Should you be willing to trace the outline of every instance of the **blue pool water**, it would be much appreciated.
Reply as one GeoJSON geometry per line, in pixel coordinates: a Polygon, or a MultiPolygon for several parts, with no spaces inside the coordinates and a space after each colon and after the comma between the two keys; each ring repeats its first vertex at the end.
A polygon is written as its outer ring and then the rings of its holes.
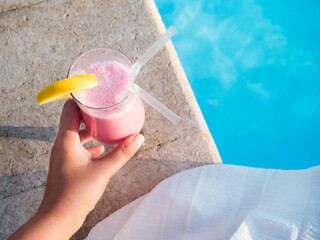
{"type": "Polygon", "coordinates": [[[172,40],[201,109],[224,163],[265,168],[290,169],[301,169],[320,165],[320,0],[300,0],[283,1],[275,0],[244,0],[240,1],[228,0],[186,1],[156,0],[156,4],[167,28],[173,24],[179,32],[172,40]]]}

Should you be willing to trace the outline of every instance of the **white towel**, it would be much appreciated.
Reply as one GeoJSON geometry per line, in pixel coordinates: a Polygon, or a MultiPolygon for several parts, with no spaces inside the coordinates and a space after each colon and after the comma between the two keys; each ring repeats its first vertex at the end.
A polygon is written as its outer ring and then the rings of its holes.
{"type": "Polygon", "coordinates": [[[261,169],[228,165],[207,165],[205,166],[183,171],[163,181],[149,193],[112,214],[94,227],[88,235],[87,240],[116,239],[120,240],[166,239],[197,239],[235,239],[239,240],[260,239],[320,239],[320,166],[304,170],[279,170],[261,169]]]}

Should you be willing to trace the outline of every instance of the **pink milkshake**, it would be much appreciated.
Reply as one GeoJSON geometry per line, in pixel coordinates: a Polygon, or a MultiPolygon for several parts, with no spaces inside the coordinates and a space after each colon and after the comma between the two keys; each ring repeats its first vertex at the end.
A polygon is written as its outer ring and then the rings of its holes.
{"type": "Polygon", "coordinates": [[[118,104],[115,97],[124,89],[128,78],[128,74],[131,67],[131,63],[128,58],[121,53],[110,49],[95,49],[81,55],[74,63],[71,67],[69,71],[68,77],[86,73],[94,73],[98,80],[98,86],[80,93],[72,95],[80,107],[84,122],[89,133],[97,140],[102,143],[110,145],[115,145],[119,143],[125,138],[130,135],[141,131],[145,118],[145,111],[140,97],[135,94],[130,94],[118,104]]]}

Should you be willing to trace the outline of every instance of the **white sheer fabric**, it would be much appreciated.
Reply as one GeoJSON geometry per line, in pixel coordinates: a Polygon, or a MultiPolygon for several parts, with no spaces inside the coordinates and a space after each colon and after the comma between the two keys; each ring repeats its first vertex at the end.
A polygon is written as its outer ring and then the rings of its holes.
{"type": "Polygon", "coordinates": [[[183,171],[163,181],[149,193],[119,210],[95,226],[88,235],[87,240],[116,239],[140,239],[189,239],[235,239],[239,240],[260,239],[320,239],[320,166],[304,170],[270,170],[228,165],[207,165],[205,166],[183,171]]]}

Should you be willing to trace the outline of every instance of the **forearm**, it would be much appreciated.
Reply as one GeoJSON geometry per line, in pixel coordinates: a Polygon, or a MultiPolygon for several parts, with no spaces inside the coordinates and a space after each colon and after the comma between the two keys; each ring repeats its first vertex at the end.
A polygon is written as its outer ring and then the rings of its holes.
{"type": "Polygon", "coordinates": [[[8,240],[31,240],[38,239],[47,240],[68,239],[80,228],[82,224],[85,219],[83,217],[79,218],[69,216],[61,217],[57,216],[48,213],[44,214],[39,212],[37,212],[33,217],[12,235],[8,240]]]}

